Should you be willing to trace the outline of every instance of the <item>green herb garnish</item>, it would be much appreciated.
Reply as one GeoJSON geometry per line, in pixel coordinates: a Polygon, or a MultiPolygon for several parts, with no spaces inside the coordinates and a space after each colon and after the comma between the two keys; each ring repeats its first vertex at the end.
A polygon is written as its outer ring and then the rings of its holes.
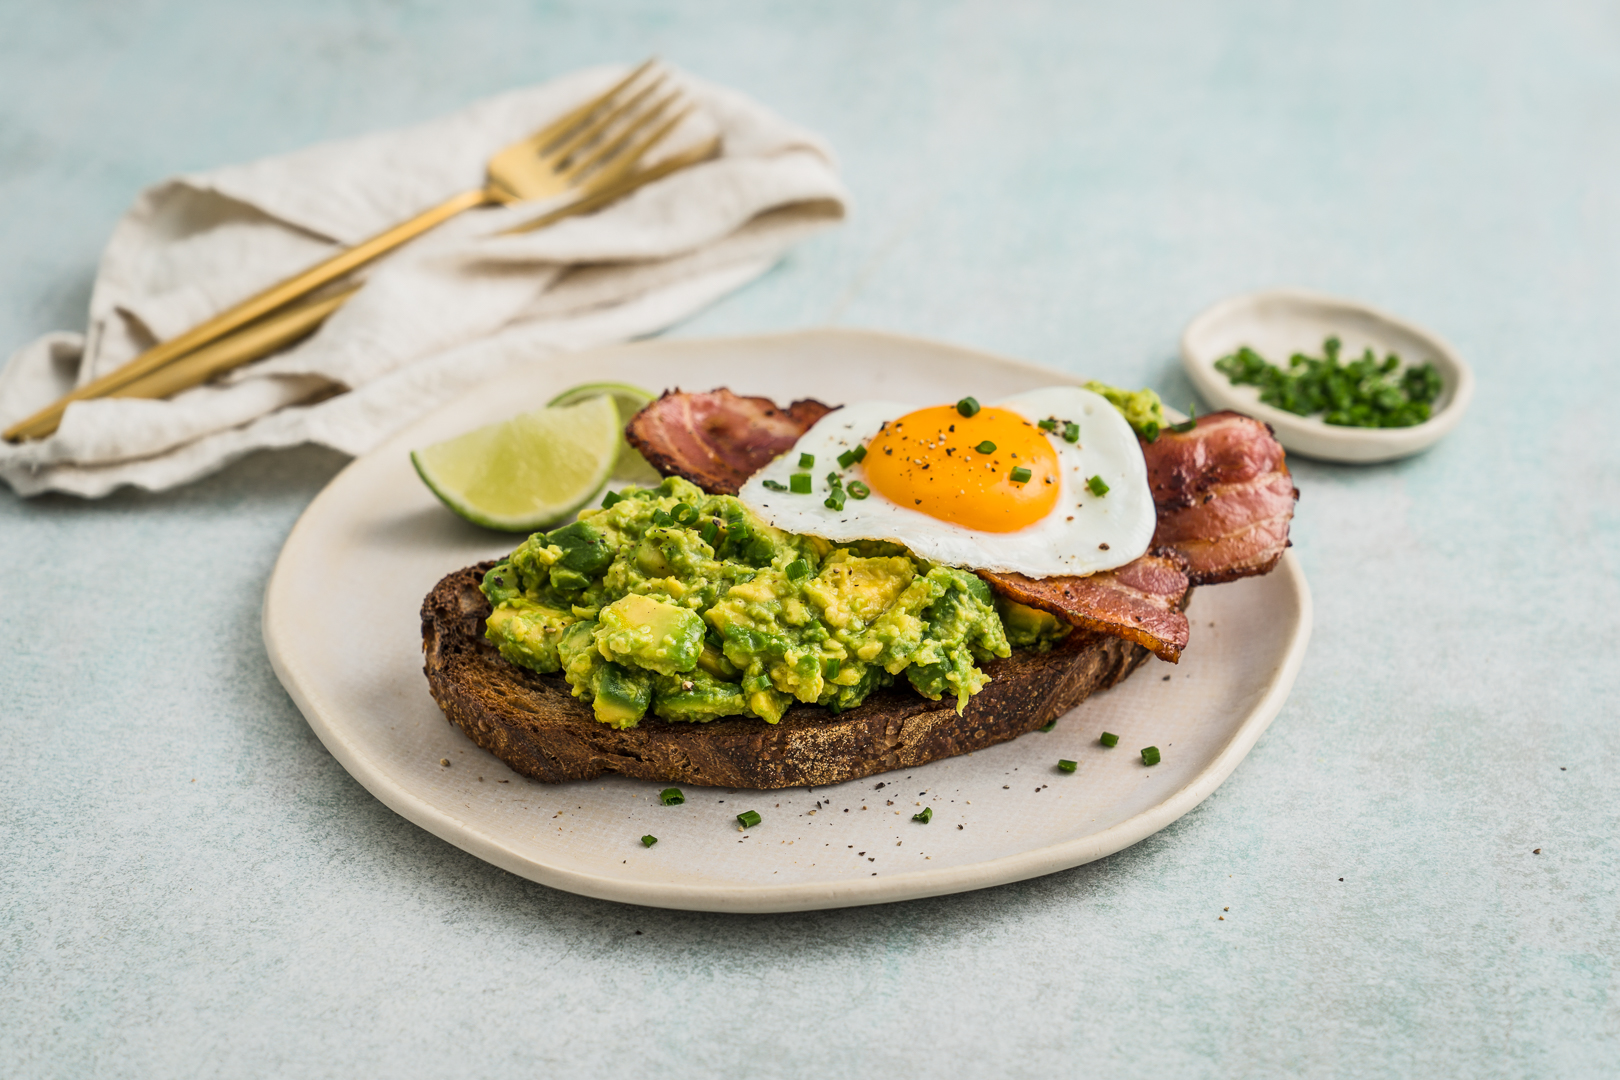
{"type": "Polygon", "coordinates": [[[762,482],[762,485],[769,490],[780,492],[786,492],[790,489],[785,485],[775,480],[767,479],[762,482]]]}
{"type": "Polygon", "coordinates": [[[1032,473],[1030,469],[1023,467],[1015,467],[1010,471],[1009,478],[1013,483],[1023,484],[1029,481],[1032,477],[1032,473]]]}
{"type": "Polygon", "coordinates": [[[926,824],[931,821],[932,813],[931,806],[923,809],[920,813],[913,815],[912,820],[921,823],[926,824]]]}
{"type": "Polygon", "coordinates": [[[1160,752],[1156,746],[1150,746],[1141,750],[1142,761],[1145,766],[1152,766],[1158,764],[1161,759],[1160,752]]]}
{"type": "Polygon", "coordinates": [[[803,559],[795,559],[784,567],[784,574],[791,581],[797,581],[810,575],[811,569],[807,561],[803,559]]]}
{"type": "Polygon", "coordinates": [[[1109,492],[1110,488],[1099,475],[1094,475],[1086,481],[1086,485],[1093,495],[1100,497],[1105,495],[1109,492]]]}
{"type": "Polygon", "coordinates": [[[838,455],[837,460],[841,468],[847,469],[854,464],[863,460],[866,455],[865,446],[857,446],[838,455]]]}
{"type": "Polygon", "coordinates": [[[683,792],[679,788],[671,787],[661,791],[659,795],[659,800],[662,805],[678,805],[683,804],[685,800],[683,792]]]}
{"type": "Polygon", "coordinates": [[[686,503],[677,503],[670,513],[672,518],[675,523],[684,527],[695,524],[700,516],[698,510],[686,503]]]}
{"type": "Polygon", "coordinates": [[[1116,747],[1119,741],[1119,736],[1105,731],[1100,735],[1099,742],[1106,747],[1116,747]]]}
{"type": "Polygon", "coordinates": [[[1190,417],[1185,421],[1170,425],[1168,429],[1173,433],[1182,434],[1189,433],[1197,428],[1196,405],[1189,402],[1188,412],[1190,417]]]}
{"type": "Polygon", "coordinates": [[[1064,440],[1070,443],[1077,443],[1080,436],[1080,429],[1077,423],[1071,421],[1064,424],[1063,436],[1064,440]]]}
{"type": "Polygon", "coordinates": [[[989,440],[984,440],[974,448],[978,452],[986,455],[993,454],[996,450],[996,444],[989,440]]]}
{"type": "Polygon", "coordinates": [[[1069,759],[1060,759],[1057,763],[1057,768],[1061,771],[1067,773],[1072,773],[1076,771],[1077,767],[1077,762],[1069,759]]]}
{"type": "Polygon", "coordinates": [[[758,813],[750,810],[737,815],[736,819],[742,828],[750,828],[761,823],[762,819],[758,813]]]}
{"type": "Polygon", "coordinates": [[[1042,732],[1049,732],[1053,730],[1057,722],[1057,718],[1055,718],[1039,728],[1038,730],[1042,732]]]}
{"type": "Polygon", "coordinates": [[[980,411],[981,407],[977,400],[970,396],[962,398],[957,404],[957,411],[964,417],[972,417],[980,411]]]}
{"type": "Polygon", "coordinates": [[[1321,415],[1324,424],[1372,428],[1410,427],[1428,420],[1442,388],[1442,379],[1432,363],[1401,369],[1400,357],[1391,351],[1381,362],[1369,346],[1358,360],[1340,361],[1341,341],[1331,336],[1323,344],[1323,357],[1315,358],[1294,352],[1285,369],[1269,362],[1247,345],[1216,361],[1214,366],[1234,385],[1253,385],[1260,389],[1259,401],[1301,416],[1321,415]]]}
{"type": "Polygon", "coordinates": [[[601,505],[604,510],[610,508],[618,502],[622,500],[624,496],[616,492],[610,491],[604,495],[601,505]]]}
{"type": "Polygon", "coordinates": [[[644,846],[649,848],[658,842],[658,839],[654,836],[649,834],[642,837],[641,842],[644,846]]]}
{"type": "Polygon", "coordinates": [[[1055,418],[1048,418],[1038,422],[1039,429],[1050,433],[1056,429],[1058,422],[1055,418]]]}
{"type": "Polygon", "coordinates": [[[810,469],[814,467],[815,463],[815,455],[808,453],[801,453],[798,460],[798,467],[801,469],[810,469]]]}
{"type": "Polygon", "coordinates": [[[858,500],[864,499],[870,496],[871,492],[870,488],[862,482],[857,480],[849,483],[846,489],[849,496],[858,500]]]}
{"type": "Polygon", "coordinates": [[[824,506],[835,511],[840,511],[844,509],[846,493],[841,486],[833,486],[824,502],[824,506]]]}
{"type": "Polygon", "coordinates": [[[811,476],[807,473],[793,473],[790,478],[790,489],[793,494],[809,494],[812,490],[813,481],[811,476]]]}

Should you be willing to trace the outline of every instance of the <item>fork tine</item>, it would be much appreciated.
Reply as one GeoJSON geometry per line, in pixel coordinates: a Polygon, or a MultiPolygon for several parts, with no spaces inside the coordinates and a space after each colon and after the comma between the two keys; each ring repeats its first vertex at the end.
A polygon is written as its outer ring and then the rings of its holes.
{"type": "Polygon", "coordinates": [[[524,144],[536,150],[542,149],[564,136],[621,93],[638,79],[656,63],[656,57],[649,57],[606,91],[575,108],[524,140],[524,144]]]}
{"type": "Polygon", "coordinates": [[[577,157],[570,165],[559,171],[562,176],[572,179],[584,173],[599,163],[611,162],[621,149],[639,133],[658,121],[662,116],[682,95],[676,89],[639,114],[611,138],[605,138],[593,148],[577,157]]]}
{"type": "MultiPolygon", "coordinates": [[[[593,186],[613,183],[636,167],[645,155],[662,141],[694,110],[694,106],[688,103],[629,149],[612,160],[591,182],[593,186]]],[[[678,95],[673,94],[662,103],[668,106],[678,95]]]]}
{"type": "Polygon", "coordinates": [[[626,113],[635,108],[662,85],[665,77],[661,73],[651,82],[624,100],[616,104],[577,130],[560,144],[544,149],[544,156],[558,163],[563,162],[597,139],[626,113]]]}

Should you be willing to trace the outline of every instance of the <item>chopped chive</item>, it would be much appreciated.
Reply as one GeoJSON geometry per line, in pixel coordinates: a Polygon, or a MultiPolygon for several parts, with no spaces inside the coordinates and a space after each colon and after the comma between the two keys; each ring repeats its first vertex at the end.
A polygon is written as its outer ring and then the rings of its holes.
{"type": "Polygon", "coordinates": [[[718,522],[711,520],[704,525],[699,534],[702,540],[712,547],[718,539],[719,529],[718,522]]]}
{"type": "Polygon", "coordinates": [[[842,488],[842,477],[836,472],[830,472],[826,475],[826,479],[830,487],[835,488],[842,488]]]}
{"type": "Polygon", "coordinates": [[[1099,497],[1106,495],[1110,490],[1109,486],[1105,483],[1099,475],[1094,475],[1085,482],[1089,490],[1095,495],[1099,497]]]}
{"type": "Polygon", "coordinates": [[[1115,734],[1107,732],[1103,732],[1100,737],[1099,742],[1106,747],[1116,747],[1119,741],[1119,736],[1115,734]]]}
{"type": "Polygon", "coordinates": [[[1032,473],[1030,469],[1023,467],[1014,467],[1009,474],[1009,478],[1013,483],[1020,484],[1027,483],[1032,477],[1032,473]]]}
{"type": "Polygon", "coordinates": [[[649,834],[642,837],[641,842],[644,846],[649,848],[658,842],[657,838],[649,834]]]}
{"type": "Polygon", "coordinates": [[[1152,766],[1158,764],[1161,759],[1160,750],[1155,746],[1150,746],[1141,750],[1142,761],[1145,766],[1152,766]]]}
{"type": "Polygon", "coordinates": [[[784,568],[784,572],[788,579],[796,581],[808,576],[811,572],[808,562],[802,559],[795,559],[784,568]]]}
{"type": "Polygon", "coordinates": [[[801,469],[809,469],[814,467],[815,461],[815,455],[808,453],[801,453],[798,460],[798,467],[801,469]]]}
{"type": "Polygon", "coordinates": [[[809,494],[812,490],[812,477],[807,473],[795,473],[790,478],[790,489],[793,494],[809,494]]]}
{"type": "Polygon", "coordinates": [[[1038,729],[1043,732],[1050,732],[1055,728],[1057,721],[1056,717],[1038,729]]]}
{"type": "Polygon", "coordinates": [[[925,807],[920,813],[914,814],[911,820],[925,824],[931,822],[932,812],[931,807],[925,807]]]}
{"type": "Polygon", "coordinates": [[[958,412],[964,417],[972,417],[980,411],[981,407],[975,398],[969,396],[963,398],[958,402],[956,407],[958,412]]]}
{"type": "Polygon", "coordinates": [[[787,486],[775,480],[767,479],[762,482],[762,485],[769,490],[780,492],[786,492],[789,490],[787,486]]]}
{"type": "Polygon", "coordinates": [[[624,498],[620,493],[609,491],[604,496],[601,505],[603,509],[610,508],[624,498]]]}
{"type": "Polygon", "coordinates": [[[1061,771],[1067,773],[1072,773],[1076,771],[1077,767],[1077,762],[1069,759],[1060,759],[1057,763],[1057,768],[1061,771]]]}
{"type": "Polygon", "coordinates": [[[986,455],[993,454],[996,450],[996,444],[989,440],[984,440],[974,448],[978,452],[986,455]]]}
{"type": "Polygon", "coordinates": [[[864,446],[858,445],[857,446],[839,455],[837,459],[840,467],[846,469],[863,460],[866,455],[866,450],[864,446]]]}
{"type": "Polygon", "coordinates": [[[845,492],[842,487],[833,487],[828,496],[824,501],[824,506],[835,511],[840,511],[844,509],[845,503],[845,492]]]}
{"type": "Polygon", "coordinates": [[[842,660],[836,657],[825,660],[823,664],[823,675],[824,679],[830,680],[836,677],[841,670],[842,660]]]}
{"type": "Polygon", "coordinates": [[[1064,440],[1070,443],[1077,443],[1080,436],[1080,429],[1077,423],[1070,421],[1065,423],[1063,434],[1064,440]]]}
{"type": "Polygon", "coordinates": [[[870,488],[862,482],[858,481],[851,481],[847,486],[846,490],[849,496],[858,500],[866,499],[871,493],[870,488]]]}
{"type": "Polygon", "coordinates": [[[659,800],[662,805],[679,805],[685,803],[684,794],[679,788],[671,787],[661,791],[659,795],[659,800]]]}
{"type": "Polygon", "coordinates": [[[1050,433],[1056,429],[1058,421],[1054,418],[1050,418],[1039,421],[1037,426],[1042,430],[1050,433]]]}
{"type": "Polygon", "coordinates": [[[651,519],[654,526],[663,527],[669,526],[673,523],[673,519],[669,512],[662,509],[655,509],[651,515],[651,519]]]}
{"type": "Polygon", "coordinates": [[[683,526],[689,526],[696,523],[700,515],[698,510],[683,502],[677,504],[671,512],[671,517],[676,524],[683,526]]]}
{"type": "Polygon", "coordinates": [[[761,823],[762,819],[758,813],[751,810],[737,815],[736,819],[743,828],[749,828],[761,823]]]}
{"type": "Polygon", "coordinates": [[[1192,431],[1197,428],[1196,408],[1195,404],[1189,403],[1189,419],[1180,423],[1170,425],[1169,430],[1175,433],[1184,434],[1192,431]]]}

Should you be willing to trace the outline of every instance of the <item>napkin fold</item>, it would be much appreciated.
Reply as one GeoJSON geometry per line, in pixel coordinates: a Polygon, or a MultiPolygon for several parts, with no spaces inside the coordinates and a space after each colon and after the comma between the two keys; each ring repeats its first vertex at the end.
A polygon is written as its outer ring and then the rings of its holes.
{"type": "MultiPolygon", "coordinates": [[[[797,241],[843,219],[848,199],[826,144],[739,93],[675,72],[673,76],[697,106],[664,153],[719,132],[720,156],[655,182],[603,210],[528,233],[497,235],[562,200],[469,211],[371,266],[363,289],[312,336],[292,348],[166,400],[98,399],[69,405],[58,432],[43,440],[0,445],[0,476],[23,496],[54,490],[95,498],[127,485],[156,491],[189,482],[256,450],[314,443],[357,455],[456,394],[523,363],[554,362],[558,354],[656,333],[764,273],[797,241]]],[[[322,144],[281,156],[164,181],[144,191],[114,229],[93,285],[87,333],[48,333],[16,352],[0,374],[0,426],[7,426],[258,290],[462,191],[483,186],[485,162],[495,151],[611,86],[628,69],[602,66],[478,102],[458,112],[414,127],[322,144]]]]}

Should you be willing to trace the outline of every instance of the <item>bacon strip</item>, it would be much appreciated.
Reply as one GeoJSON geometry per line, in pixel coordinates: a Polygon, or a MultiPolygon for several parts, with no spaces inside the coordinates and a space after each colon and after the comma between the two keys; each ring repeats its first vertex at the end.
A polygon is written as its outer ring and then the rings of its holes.
{"type": "Polygon", "coordinates": [[[1167,432],[1143,449],[1158,517],[1152,547],[1174,549],[1186,559],[1189,579],[1193,585],[1217,583],[1268,572],[1285,551],[1297,492],[1287,470],[1284,451],[1265,424],[1235,412],[1218,412],[1199,418],[1197,428],[1185,434],[1167,432]]]}
{"type": "Polygon", "coordinates": [[[797,401],[784,410],[765,397],[742,397],[723,388],[705,393],[687,393],[676,390],[666,391],[659,399],[637,413],[626,429],[626,438],[661,475],[681,475],[711,493],[735,495],[747,477],[793,446],[799,437],[833,408],[813,399],[797,401]]]}
{"type": "Polygon", "coordinates": [[[978,572],[997,592],[1020,603],[1054,613],[1077,627],[1133,641],[1151,650],[1162,659],[1176,663],[1189,640],[1190,627],[1181,605],[1190,585],[1182,558],[1173,551],[1149,552],[1121,568],[1084,577],[1067,576],[1032,579],[1020,574],[978,572]]]}
{"type": "MultiPolygon", "coordinates": [[[[1054,613],[1078,627],[1140,643],[1166,661],[1176,662],[1189,641],[1189,624],[1182,610],[1188,588],[1269,572],[1285,550],[1297,492],[1288,473],[1283,449],[1265,424],[1231,411],[1200,416],[1194,430],[1185,433],[1165,432],[1153,443],[1141,444],[1159,520],[1149,553],[1120,568],[1084,577],[1029,578],[1019,574],[979,573],[996,591],[1020,603],[1054,613]]],[[[751,474],[795,443],[798,437],[831,409],[818,401],[798,401],[785,411],[764,398],[744,398],[721,389],[703,395],[669,391],[632,420],[626,436],[661,473],[683,475],[713,493],[734,494],[751,474]]]]}

